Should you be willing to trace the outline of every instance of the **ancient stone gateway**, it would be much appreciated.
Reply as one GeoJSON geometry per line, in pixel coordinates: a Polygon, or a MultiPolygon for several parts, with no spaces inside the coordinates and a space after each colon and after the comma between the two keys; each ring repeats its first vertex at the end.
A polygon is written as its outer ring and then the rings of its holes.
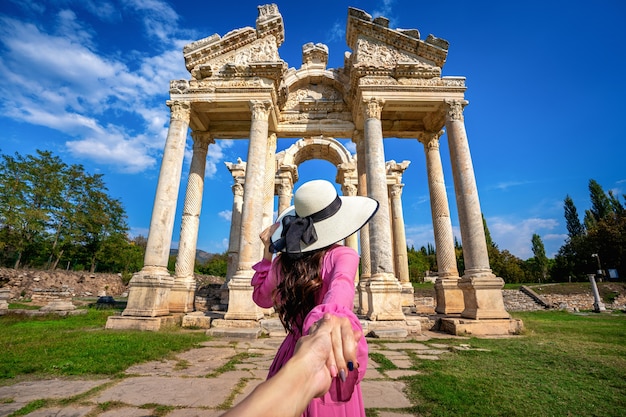
{"type": "Polygon", "coordinates": [[[234,178],[227,311],[224,318],[235,326],[256,326],[264,313],[252,302],[252,267],[262,252],[258,232],[272,221],[272,213],[289,205],[299,163],[309,158],[327,159],[337,166],[337,180],[344,194],[368,195],[379,201],[380,209],[359,235],[346,239],[346,245],[361,248],[361,274],[357,288],[358,298],[357,308],[373,322],[406,323],[402,306],[411,290],[406,269],[406,247],[401,200],[402,186],[401,177],[409,162],[384,161],[384,137],[421,141],[425,151],[439,276],[436,283],[437,312],[443,315],[443,328],[451,332],[500,334],[518,330],[519,322],[511,320],[504,307],[501,291],[504,282],[490,270],[478,195],[463,117],[465,78],[440,75],[448,53],[448,42],[430,35],[422,40],[418,30],[390,29],[386,17],[373,18],[362,10],[348,9],[346,37],[351,53],[346,54],[344,68],[327,69],[328,49],[324,44],[304,44],[300,69],[289,68],[277,52],[284,39],[283,21],[276,4],[260,6],[256,26],[234,30],[222,37],[216,34],[188,45],[182,50],[191,79],[170,82],[170,125],[159,177],[143,269],[131,279],[128,305],[121,316],[108,319],[107,328],[157,328],[174,313],[192,312],[195,287],[193,272],[208,146],[218,139],[249,139],[247,160],[227,164],[234,178]],[[461,278],[457,272],[451,221],[438,145],[446,127],[464,252],[465,273],[461,278]],[[166,271],[186,141],[189,128],[193,139],[193,154],[183,210],[178,259],[173,277],[166,271]],[[277,153],[278,138],[303,138],[290,149],[277,153]],[[353,157],[335,138],[351,138],[358,152],[353,157]],[[279,207],[274,207],[274,194],[279,195],[279,207]]]}

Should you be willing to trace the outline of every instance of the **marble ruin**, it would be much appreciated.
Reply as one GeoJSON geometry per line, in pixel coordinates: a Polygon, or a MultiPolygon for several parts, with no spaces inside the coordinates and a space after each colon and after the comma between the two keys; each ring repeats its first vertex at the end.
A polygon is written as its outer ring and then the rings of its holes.
{"type": "Polygon", "coordinates": [[[205,164],[208,147],[219,139],[241,139],[250,141],[246,160],[226,164],[234,180],[227,291],[228,309],[218,325],[226,327],[258,327],[265,313],[252,302],[252,265],[259,260],[263,249],[257,234],[272,221],[272,213],[290,205],[300,163],[310,159],[325,159],[337,167],[336,181],[345,195],[368,195],[381,202],[379,211],[361,232],[346,239],[345,244],[361,250],[361,271],[355,291],[355,308],[373,324],[415,328],[402,309],[414,301],[408,274],[407,253],[401,197],[405,191],[401,178],[410,161],[385,161],[384,137],[421,141],[424,147],[437,256],[436,307],[444,329],[453,333],[506,334],[518,331],[521,323],[511,319],[504,306],[501,290],[504,282],[490,270],[479,200],[464,121],[465,77],[441,76],[448,51],[448,42],[429,34],[424,40],[417,29],[390,29],[386,17],[373,18],[364,11],[349,7],[346,32],[347,47],[343,68],[329,69],[327,45],[308,43],[302,47],[302,64],[299,69],[289,68],[277,52],[284,39],[283,19],[276,4],[260,5],[255,28],[249,27],[234,30],[221,37],[216,34],[184,46],[183,54],[191,79],[170,81],[170,124],[155,198],[143,269],[131,279],[128,304],[122,315],[108,319],[107,328],[157,329],[174,316],[194,312],[194,265],[204,183],[205,164]],[[439,146],[443,134],[448,140],[466,269],[462,278],[457,271],[452,226],[439,146]],[[167,268],[185,147],[189,129],[193,140],[193,155],[185,196],[179,246],[174,277],[167,268]],[[302,138],[288,149],[276,152],[279,138],[302,138]],[[356,144],[356,155],[351,155],[336,138],[349,138],[356,144]],[[272,203],[278,195],[278,208],[272,203]]]}

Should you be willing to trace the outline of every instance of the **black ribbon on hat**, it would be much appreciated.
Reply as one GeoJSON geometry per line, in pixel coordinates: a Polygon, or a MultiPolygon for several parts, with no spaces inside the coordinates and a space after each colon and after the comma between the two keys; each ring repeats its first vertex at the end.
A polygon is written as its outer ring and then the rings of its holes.
{"type": "Polygon", "coordinates": [[[314,225],[315,223],[326,219],[337,213],[343,203],[338,195],[334,201],[323,209],[306,217],[301,217],[297,215],[287,215],[283,217],[282,222],[283,227],[280,238],[276,241],[270,244],[270,251],[275,252],[283,251],[286,247],[286,252],[291,253],[301,253],[300,242],[310,245],[318,240],[317,232],[314,225]]]}

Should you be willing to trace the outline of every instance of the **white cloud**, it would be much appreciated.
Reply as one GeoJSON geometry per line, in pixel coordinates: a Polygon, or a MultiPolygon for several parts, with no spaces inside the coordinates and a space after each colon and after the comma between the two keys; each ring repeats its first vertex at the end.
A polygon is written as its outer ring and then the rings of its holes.
{"type": "Polygon", "coordinates": [[[395,0],[383,0],[371,14],[375,18],[381,16],[389,19],[390,23],[390,27],[396,27],[395,23],[396,19],[393,13],[393,4],[395,0]]]}
{"type": "Polygon", "coordinates": [[[223,210],[218,213],[218,216],[227,221],[230,222],[232,217],[232,210],[223,210]]]}
{"type": "MultiPolygon", "coordinates": [[[[138,69],[134,72],[122,59],[126,55],[108,57],[100,53],[93,41],[96,37],[93,29],[78,20],[74,11],[65,9],[57,12],[53,28],[45,28],[6,17],[0,17],[0,47],[4,48],[0,60],[0,94],[10,99],[0,103],[0,110],[7,117],[63,132],[69,136],[66,145],[73,155],[115,167],[123,172],[136,173],[155,166],[157,156],[163,149],[170,113],[165,104],[171,79],[188,78],[180,49],[180,41],[173,39],[167,41],[171,48],[150,56],[133,56],[138,69]]],[[[156,19],[154,12],[175,23],[169,5],[155,1],[141,2],[135,1],[134,6],[153,10],[146,18],[156,19]]],[[[209,171],[215,172],[214,166],[221,153],[217,151],[217,156],[209,160],[209,171]]],[[[94,9],[95,3],[87,3],[85,7],[94,9]]]]}
{"type": "Polygon", "coordinates": [[[333,25],[328,31],[328,35],[326,41],[327,43],[336,42],[340,42],[344,40],[345,36],[344,22],[336,21],[333,25]]]}
{"type": "Polygon", "coordinates": [[[551,249],[557,244],[556,239],[557,234],[543,235],[555,229],[559,224],[557,219],[531,218],[515,221],[499,217],[486,218],[488,228],[490,232],[492,239],[498,246],[500,250],[507,250],[516,256],[524,260],[533,256],[531,239],[533,234],[539,234],[542,238],[546,247],[546,253],[548,257],[552,257],[556,251],[551,249]],[[550,248],[544,240],[548,240],[543,236],[550,236],[550,248]]]}

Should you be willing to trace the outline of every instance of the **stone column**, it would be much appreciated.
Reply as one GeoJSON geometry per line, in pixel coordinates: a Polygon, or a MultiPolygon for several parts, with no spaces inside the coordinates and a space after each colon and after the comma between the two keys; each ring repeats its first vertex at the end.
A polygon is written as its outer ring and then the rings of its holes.
{"type": "Polygon", "coordinates": [[[367,316],[371,320],[405,320],[401,304],[401,287],[393,272],[393,264],[388,195],[381,118],[383,100],[372,99],[364,102],[363,109],[365,118],[364,127],[364,138],[365,144],[367,185],[368,195],[378,201],[380,205],[378,210],[369,223],[370,241],[371,276],[368,288],[368,299],[369,303],[367,316]]]}
{"type": "MultiPolygon", "coordinates": [[[[243,202],[243,192],[245,180],[246,168],[246,163],[239,158],[237,163],[225,163],[233,178],[234,182],[232,187],[233,197],[230,232],[229,237],[228,258],[227,273],[226,280],[222,288],[226,288],[236,271],[238,262],[240,242],[241,225],[241,221],[243,202]]],[[[227,305],[228,295],[226,290],[222,298],[222,303],[227,305]]]]}
{"type": "Polygon", "coordinates": [[[433,223],[438,270],[438,277],[435,283],[436,301],[436,312],[442,314],[459,314],[464,310],[463,293],[458,284],[459,279],[455,253],[454,240],[449,207],[445,185],[439,145],[439,138],[444,132],[426,132],[419,137],[419,141],[424,145],[426,160],[432,219],[433,223]]]}
{"type": "MultiPolygon", "coordinates": [[[[359,233],[360,239],[360,266],[361,272],[357,289],[358,301],[359,307],[357,313],[365,316],[369,310],[369,303],[367,291],[367,286],[371,277],[370,245],[369,240],[369,223],[361,228],[359,233]]],[[[355,131],[352,140],[355,142],[357,151],[357,177],[358,181],[357,188],[357,195],[363,196],[367,196],[366,158],[365,151],[365,143],[363,139],[363,133],[360,131],[355,131]]]]}
{"type": "Polygon", "coordinates": [[[127,306],[122,315],[127,316],[134,316],[155,317],[169,314],[169,293],[174,281],[167,269],[180,182],[190,115],[190,103],[182,101],[168,101],[171,112],[168,134],[164,150],[154,203],[143,268],[131,279],[127,306]]]}
{"type": "Polygon", "coordinates": [[[263,214],[266,157],[269,122],[269,117],[272,106],[269,101],[250,101],[250,108],[252,113],[246,175],[244,190],[244,200],[242,210],[240,247],[237,271],[229,283],[229,304],[225,319],[230,320],[260,320],[264,315],[252,299],[252,289],[250,281],[254,273],[252,266],[260,260],[259,256],[261,245],[259,234],[262,230],[263,214]]]}
{"type": "Polygon", "coordinates": [[[206,159],[209,143],[215,143],[209,132],[194,131],[192,135],[194,141],[193,152],[182,217],[178,254],[175,266],[175,278],[169,299],[169,312],[181,312],[185,313],[193,311],[196,286],[194,271],[199,225],[203,194],[206,159]]]}
{"type": "MultiPolygon", "coordinates": [[[[266,163],[265,178],[263,194],[264,199],[263,204],[264,209],[263,214],[263,218],[262,229],[264,229],[272,224],[274,216],[275,177],[276,173],[276,158],[277,136],[275,133],[270,133],[267,139],[266,152],[266,163]]],[[[261,251],[259,256],[263,257],[263,249],[262,245],[260,247],[261,251]]]]}
{"type": "Polygon", "coordinates": [[[402,306],[411,306],[415,305],[414,296],[414,290],[409,278],[408,260],[405,228],[401,197],[404,184],[393,184],[390,186],[391,206],[391,213],[394,241],[394,257],[396,274],[400,283],[402,290],[402,306]]]}
{"type": "Polygon", "coordinates": [[[490,268],[481,210],[470,151],[465,128],[463,114],[463,108],[468,102],[459,100],[447,100],[446,124],[454,182],[457,205],[459,213],[465,270],[464,274],[459,284],[464,296],[464,309],[460,316],[465,318],[476,319],[506,319],[510,317],[505,309],[501,290],[504,284],[503,280],[493,274],[490,268]]]}
{"type": "MultiPolygon", "coordinates": [[[[359,234],[355,233],[345,238],[344,245],[352,248],[358,252],[358,235],[359,234]]],[[[342,194],[345,196],[357,196],[357,187],[352,184],[341,184],[342,194]]],[[[358,282],[358,270],[357,275],[355,282],[358,282]]]]}
{"type": "Polygon", "coordinates": [[[286,209],[291,206],[291,202],[293,189],[293,185],[287,183],[281,182],[276,185],[276,193],[278,196],[278,214],[282,213],[286,209]]]}
{"type": "Polygon", "coordinates": [[[294,184],[297,180],[298,176],[297,171],[297,167],[294,165],[282,165],[277,168],[277,172],[275,182],[275,193],[278,197],[278,215],[291,206],[294,184]]]}

